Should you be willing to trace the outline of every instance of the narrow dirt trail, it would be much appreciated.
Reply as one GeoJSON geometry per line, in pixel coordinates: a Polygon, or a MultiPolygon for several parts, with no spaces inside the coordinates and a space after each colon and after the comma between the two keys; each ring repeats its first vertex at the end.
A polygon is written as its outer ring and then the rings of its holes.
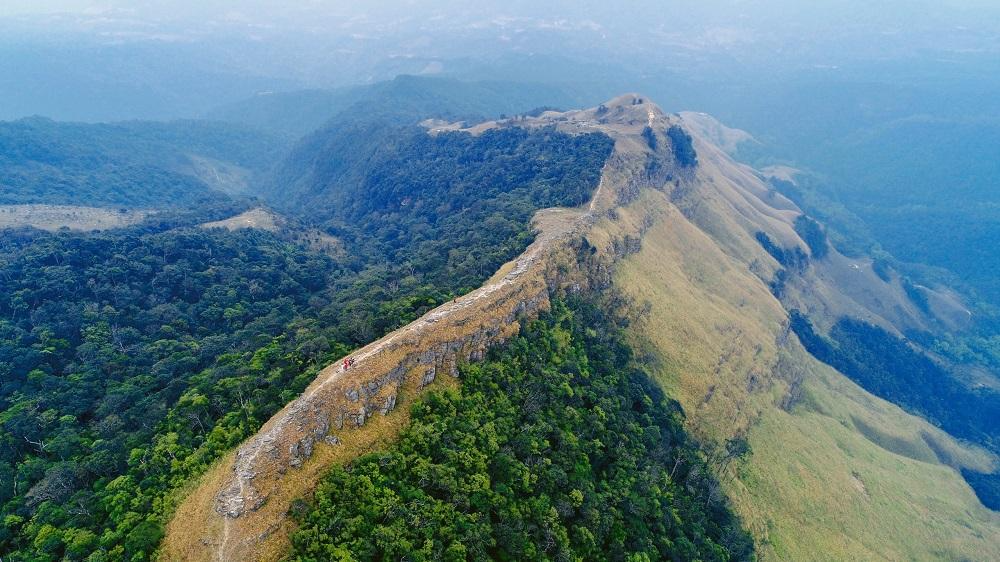
{"type": "Polygon", "coordinates": [[[587,214],[588,218],[593,218],[597,206],[601,196],[603,193],[607,180],[609,164],[605,163],[602,169],[601,175],[598,186],[594,192],[588,205],[587,214]]]}

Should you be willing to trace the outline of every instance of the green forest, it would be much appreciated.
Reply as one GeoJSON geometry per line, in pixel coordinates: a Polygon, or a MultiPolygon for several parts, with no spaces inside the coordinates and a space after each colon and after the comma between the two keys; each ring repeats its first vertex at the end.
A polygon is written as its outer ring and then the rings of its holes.
{"type": "Polygon", "coordinates": [[[169,492],[252,432],[308,382],[310,360],[348,350],[348,346],[323,339],[314,322],[308,322],[310,300],[317,297],[336,268],[329,259],[288,246],[272,235],[258,231],[226,232],[189,229],[181,231],[94,235],[29,235],[20,241],[5,237],[0,285],[0,352],[3,460],[0,470],[4,523],[0,548],[16,560],[141,560],[158,545],[161,517],[169,508],[169,492]]]}
{"type": "Polygon", "coordinates": [[[107,124],[61,123],[38,117],[0,123],[0,204],[21,204],[34,203],[138,208],[188,207],[223,201],[229,196],[212,189],[192,171],[191,156],[208,158],[259,173],[268,168],[282,152],[282,143],[270,135],[238,125],[200,121],[150,122],[131,122],[107,124]]]}
{"type": "MultiPolygon", "coordinates": [[[[406,264],[406,268],[440,273],[430,280],[436,287],[454,283],[468,291],[478,286],[483,278],[520,253],[529,234],[524,228],[536,209],[557,206],[576,206],[584,204],[599,181],[601,167],[611,152],[612,140],[603,134],[569,135],[549,128],[532,131],[513,127],[488,131],[478,136],[458,132],[432,136],[418,128],[391,129],[375,136],[388,137],[364,163],[364,174],[349,183],[332,171],[321,181],[323,197],[333,195],[341,204],[327,207],[322,216],[331,232],[351,242],[365,260],[385,255],[391,263],[406,264]],[[448,252],[455,246],[465,248],[463,252],[448,252]]],[[[354,169],[357,156],[349,156],[351,162],[343,168],[354,169]]]]}
{"type": "Polygon", "coordinates": [[[205,219],[182,215],[161,216],[129,229],[89,234],[6,231],[0,242],[0,403],[0,548],[5,560],[32,561],[79,560],[147,560],[154,553],[181,486],[246,437],[304,388],[321,367],[485,280],[497,266],[524,249],[532,237],[528,221],[538,206],[579,204],[593,191],[610,146],[604,137],[588,137],[579,144],[569,136],[542,130],[536,133],[491,135],[471,140],[448,136],[436,138],[435,158],[407,174],[405,159],[386,160],[379,173],[392,175],[392,187],[413,194],[409,204],[385,213],[383,206],[356,210],[357,223],[365,225],[368,238],[343,236],[350,257],[339,261],[298,247],[268,232],[207,230],[189,226],[205,219]],[[425,231],[432,202],[444,200],[451,184],[426,182],[429,176],[461,178],[464,166],[484,170],[465,192],[497,194],[497,198],[467,211],[432,217],[433,241],[425,231]]]}
{"type": "Polygon", "coordinates": [[[997,451],[1000,444],[995,441],[1000,422],[1000,394],[988,388],[972,390],[956,380],[952,374],[919,351],[911,347],[903,340],[874,325],[848,318],[841,319],[833,326],[828,339],[817,334],[806,317],[794,310],[791,316],[791,326],[810,353],[839,370],[870,392],[918,413],[935,422],[954,435],[977,442],[997,451]]]}
{"type": "Polygon", "coordinates": [[[412,420],[396,445],[332,470],[311,501],[292,507],[301,524],[293,539],[294,559],[304,561],[347,560],[751,560],[753,543],[716,492],[717,484],[684,432],[680,405],[666,398],[635,360],[622,335],[623,320],[609,317],[591,302],[578,298],[554,303],[551,312],[524,327],[521,333],[481,364],[464,366],[459,390],[434,391],[412,405],[412,420]]]}

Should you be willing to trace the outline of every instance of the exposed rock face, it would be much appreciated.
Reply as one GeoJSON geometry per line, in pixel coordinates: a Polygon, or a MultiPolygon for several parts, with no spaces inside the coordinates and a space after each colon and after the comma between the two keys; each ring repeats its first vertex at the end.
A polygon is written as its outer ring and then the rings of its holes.
{"type": "Polygon", "coordinates": [[[514,283],[528,268],[536,256],[527,254],[523,265],[503,278],[503,286],[487,294],[477,292],[437,310],[427,317],[363,349],[355,357],[355,365],[344,371],[341,361],[323,371],[301,397],[290,404],[269,422],[258,435],[240,447],[227,486],[217,494],[215,510],[228,518],[237,518],[257,509],[267,501],[274,484],[288,468],[297,469],[312,456],[317,443],[338,439],[330,431],[346,431],[351,427],[362,427],[375,412],[387,415],[395,408],[400,387],[407,376],[419,377],[423,385],[430,384],[439,370],[458,376],[458,363],[482,359],[487,348],[503,341],[517,330],[519,317],[535,314],[549,304],[545,283],[514,283]],[[482,306],[504,311],[500,314],[487,315],[482,306]],[[496,291],[505,293],[497,298],[496,291]]]}
{"type": "MultiPolygon", "coordinates": [[[[551,220],[528,250],[514,262],[514,267],[505,276],[464,297],[436,309],[414,323],[362,349],[353,357],[356,363],[345,372],[342,360],[325,369],[304,393],[267,423],[258,435],[240,447],[230,480],[217,496],[215,511],[233,519],[261,506],[267,499],[273,478],[287,467],[298,468],[313,454],[315,444],[329,437],[333,418],[340,430],[346,418],[349,426],[361,427],[375,411],[387,415],[396,405],[398,391],[406,376],[419,376],[423,385],[432,383],[438,370],[457,376],[460,362],[482,360],[488,347],[500,343],[517,331],[519,318],[536,314],[548,305],[548,287],[539,261],[556,239],[565,238],[593,216],[563,210],[564,220],[551,220]]],[[[574,132],[603,131],[640,147],[642,142],[623,134],[633,127],[651,125],[664,117],[660,109],[632,95],[611,102],[600,126],[591,119],[590,112],[571,112],[554,120],[562,127],[574,132]]],[[[607,183],[609,172],[616,172],[614,194],[597,193],[594,197],[611,195],[615,201],[643,186],[659,186],[670,177],[666,166],[657,163],[657,155],[631,147],[612,156],[601,183],[607,183]]],[[[628,239],[619,251],[623,254],[637,251],[639,239],[628,239]]]]}

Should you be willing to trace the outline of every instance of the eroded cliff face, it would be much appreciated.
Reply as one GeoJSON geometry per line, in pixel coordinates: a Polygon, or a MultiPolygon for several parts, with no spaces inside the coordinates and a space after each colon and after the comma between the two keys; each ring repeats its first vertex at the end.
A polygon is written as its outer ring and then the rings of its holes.
{"type": "MultiPolygon", "coordinates": [[[[289,522],[286,515],[293,500],[308,494],[332,463],[347,460],[387,437],[401,425],[386,420],[406,414],[396,408],[442,378],[456,377],[460,362],[481,360],[489,347],[501,344],[519,330],[520,322],[547,308],[551,290],[580,290],[591,284],[610,284],[610,267],[582,268],[576,254],[583,233],[596,221],[644,189],[655,189],[665,182],[671,168],[668,146],[654,151],[642,137],[643,128],[654,124],[664,128],[671,118],[638,96],[621,96],[596,109],[563,113],[549,112],[538,118],[486,123],[468,130],[472,135],[498,126],[553,126],[570,133],[605,132],[616,141],[615,149],[605,166],[592,202],[585,209],[552,209],[539,212],[534,219],[536,239],[523,254],[496,273],[483,287],[436,309],[411,324],[355,352],[348,370],[340,360],[322,371],[302,395],[279,412],[253,437],[206,475],[179,508],[169,527],[161,557],[170,560],[266,560],[278,558],[287,545],[289,522]]],[[[616,241],[605,250],[611,256],[637,250],[639,232],[629,238],[616,241]]]]}

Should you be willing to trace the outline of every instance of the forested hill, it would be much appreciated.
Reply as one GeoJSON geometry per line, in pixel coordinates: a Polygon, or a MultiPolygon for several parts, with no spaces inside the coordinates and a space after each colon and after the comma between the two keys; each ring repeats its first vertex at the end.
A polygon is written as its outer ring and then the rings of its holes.
{"type": "Polygon", "coordinates": [[[483,364],[464,367],[459,390],[433,391],[412,405],[412,420],[395,446],[359,458],[346,467],[334,467],[318,488],[310,508],[300,505],[295,514],[301,524],[292,539],[294,561],[356,559],[469,560],[681,560],[732,561],[753,560],[753,542],[729,510],[725,497],[712,491],[719,486],[683,430],[683,414],[676,402],[669,400],[641,366],[625,341],[626,320],[609,315],[593,298],[554,302],[552,312],[533,322],[483,364]]]}
{"type": "Polygon", "coordinates": [[[183,121],[164,123],[139,121],[107,124],[62,123],[38,117],[0,123],[0,204],[21,204],[32,203],[141,208],[185,207],[228,198],[230,194],[245,191],[254,175],[268,169],[283,150],[277,137],[242,126],[217,122],[183,121]]]}
{"type": "MultiPolygon", "coordinates": [[[[331,116],[300,139],[258,192],[283,209],[318,214],[323,221],[341,213],[344,203],[351,204],[347,198],[358,199],[363,189],[360,183],[386,165],[388,160],[402,158],[423,129],[416,126],[427,118],[475,122],[488,118],[527,112],[554,103],[552,99],[567,100],[574,98],[566,94],[553,94],[552,88],[521,84],[474,82],[401,76],[392,81],[357,90],[326,95],[312,94],[305,97],[317,99],[326,110],[314,107],[308,111],[320,114],[327,110],[331,116]],[[369,166],[369,159],[377,159],[377,166],[369,166]]],[[[262,111],[262,107],[281,113],[292,111],[288,104],[304,94],[291,93],[265,97],[241,111],[250,113],[262,111]]]]}
{"type": "Polygon", "coordinates": [[[597,102],[573,90],[549,84],[490,81],[470,81],[402,75],[392,80],[369,85],[329,90],[308,90],[267,93],[220,107],[206,114],[206,118],[254,127],[296,140],[322,127],[330,121],[348,116],[390,115],[404,118],[425,117],[483,118],[516,113],[547,105],[571,107],[587,106],[597,102]]]}
{"type": "Polygon", "coordinates": [[[502,128],[476,136],[461,131],[433,135],[416,123],[430,117],[469,115],[469,111],[485,111],[502,105],[495,97],[480,95],[484,85],[408,78],[400,78],[382,88],[376,96],[347,110],[299,142],[266,183],[261,195],[280,210],[316,223],[345,242],[359,262],[369,262],[378,255],[390,257],[385,268],[391,278],[407,279],[409,269],[440,272],[441,277],[427,280],[439,286],[450,285],[469,291],[523,248],[530,236],[524,229],[535,209],[556,206],[577,206],[587,201],[614,143],[603,134],[570,135],[550,129],[502,128]],[[458,243],[469,252],[449,254],[446,249],[458,243]]]}
{"type": "Polygon", "coordinates": [[[548,129],[530,131],[520,128],[492,130],[480,136],[459,132],[431,136],[421,127],[396,127],[381,121],[337,130],[327,137],[311,166],[305,165],[301,180],[287,183],[284,202],[288,209],[322,222],[331,232],[349,243],[361,255],[390,255],[393,263],[433,263],[448,259],[443,273],[458,279],[467,290],[475,287],[474,281],[514,257],[524,240],[514,236],[537,208],[581,205],[589,198],[590,188],[598,182],[601,165],[610,153],[612,141],[604,135],[593,134],[573,136],[548,129]],[[443,250],[454,240],[464,240],[482,224],[488,225],[490,243],[471,245],[469,254],[449,257],[443,250]],[[504,246],[503,240],[516,241],[515,246],[504,246]]]}
{"type": "MultiPolygon", "coordinates": [[[[149,223],[123,230],[93,234],[5,232],[0,242],[0,455],[0,552],[5,560],[150,560],[181,488],[298,394],[321,367],[481,283],[531,242],[530,217],[541,206],[572,206],[590,198],[612,144],[604,135],[577,137],[545,130],[499,132],[497,136],[473,137],[463,133],[434,138],[405,129],[399,145],[432,149],[433,157],[411,167],[410,157],[381,159],[373,174],[390,178],[393,191],[372,191],[370,202],[355,201],[364,231],[344,240],[351,258],[343,262],[294,246],[269,233],[253,230],[178,228],[149,223]],[[432,201],[446,201],[451,184],[475,172],[476,182],[460,183],[459,212],[428,214],[432,201]],[[387,212],[383,198],[411,194],[412,202],[387,212]]],[[[94,148],[95,158],[114,153],[120,146],[109,140],[109,150],[94,148]]]]}

